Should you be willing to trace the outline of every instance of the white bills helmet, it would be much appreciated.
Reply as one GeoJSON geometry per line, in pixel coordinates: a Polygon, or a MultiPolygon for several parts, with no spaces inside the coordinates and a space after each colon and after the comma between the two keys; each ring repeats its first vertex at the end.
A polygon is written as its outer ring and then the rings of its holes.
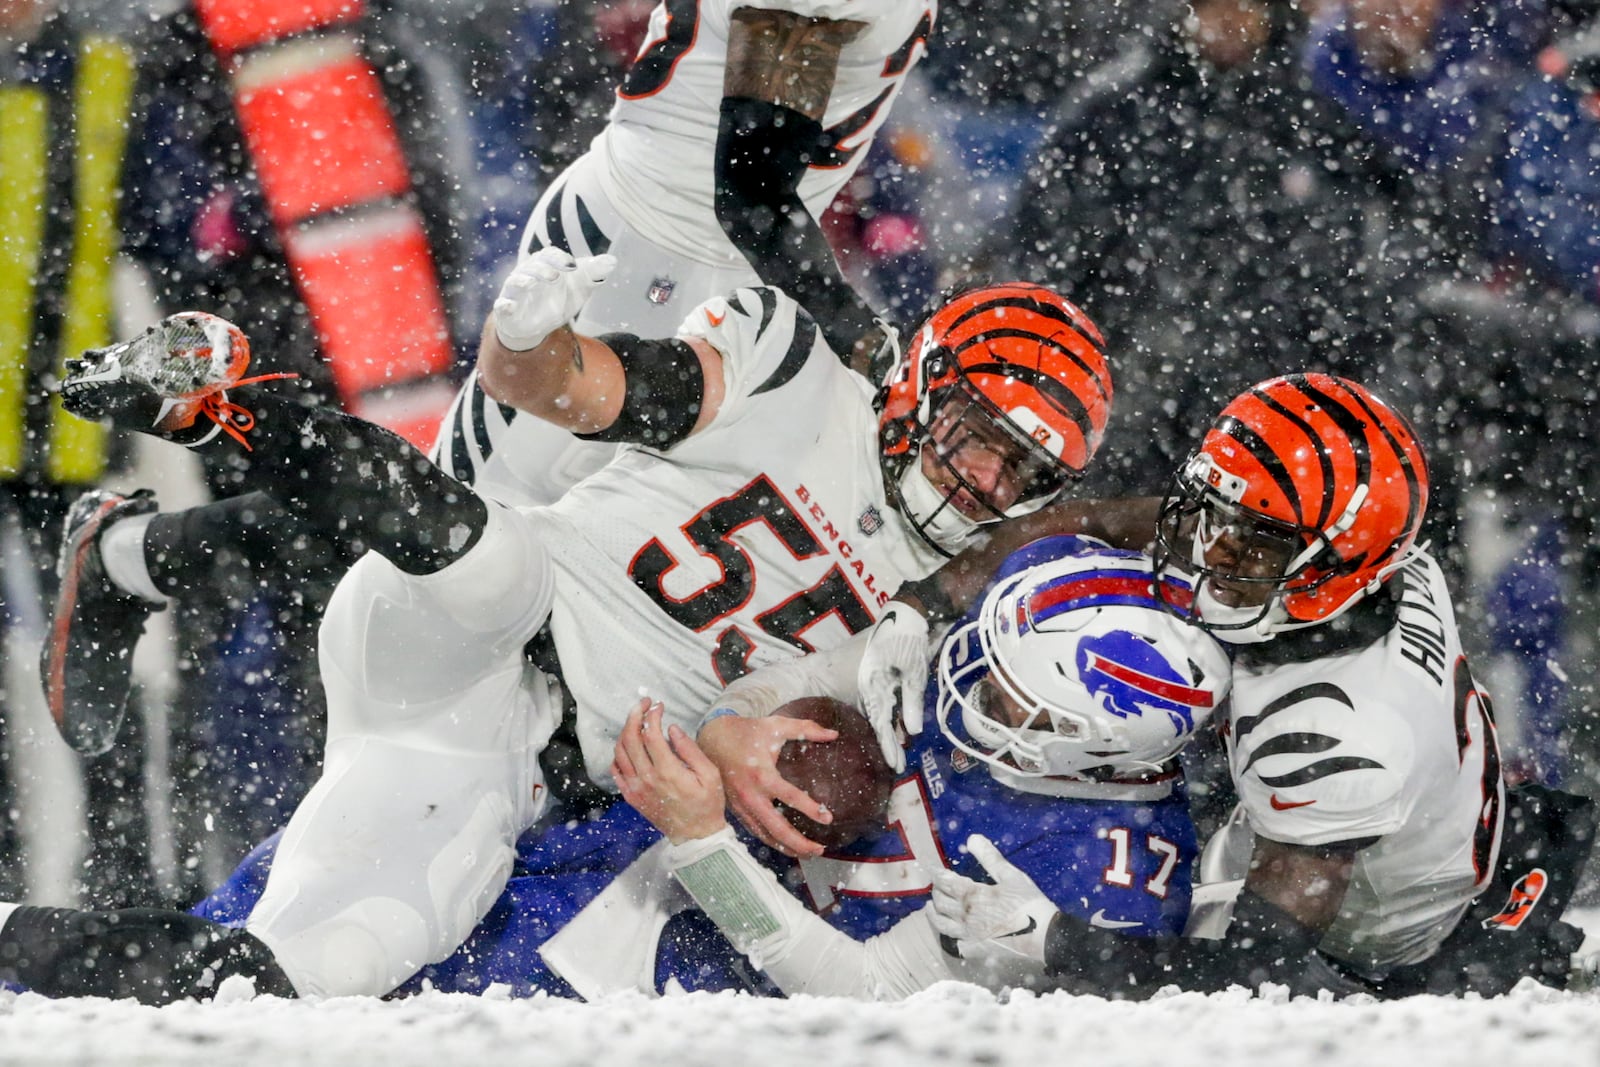
{"type": "Polygon", "coordinates": [[[1171,605],[1189,603],[1192,591],[1181,579],[1168,577],[1162,598],[1157,598],[1151,561],[1139,553],[1109,552],[1068,556],[1023,570],[993,587],[972,619],[952,632],[939,652],[936,715],[942,730],[957,748],[1012,775],[1106,780],[1158,770],[1170,761],[1225,699],[1231,682],[1230,662],[1217,640],[1171,613],[1171,605]]]}

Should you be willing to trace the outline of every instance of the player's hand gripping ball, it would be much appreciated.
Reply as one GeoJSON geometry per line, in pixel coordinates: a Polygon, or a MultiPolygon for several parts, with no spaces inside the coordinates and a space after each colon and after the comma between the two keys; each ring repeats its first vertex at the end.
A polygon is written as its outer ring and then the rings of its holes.
{"type": "Polygon", "coordinates": [[[808,838],[829,848],[840,847],[885,824],[887,807],[895,776],[885,759],[873,729],[860,712],[842,702],[823,697],[809,697],[789,702],[776,710],[775,715],[810,720],[838,733],[838,739],[826,742],[787,741],[778,755],[777,770],[787,781],[808,793],[831,812],[834,820],[826,826],[780,804],[789,823],[808,838]]]}

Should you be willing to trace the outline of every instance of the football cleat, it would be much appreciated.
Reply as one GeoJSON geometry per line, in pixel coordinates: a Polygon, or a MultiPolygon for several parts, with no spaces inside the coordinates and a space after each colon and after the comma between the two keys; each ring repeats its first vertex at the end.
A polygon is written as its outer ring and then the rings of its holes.
{"type": "Polygon", "coordinates": [[[106,419],[119,428],[164,436],[188,446],[202,444],[224,432],[249,449],[245,434],[254,426],[254,417],[247,409],[229,401],[226,389],[262,381],[297,377],[286,373],[242,377],[250,362],[249,342],[239,328],[219,317],[201,312],[184,312],[168,317],[131,340],[100,349],[91,349],[66,363],[66,375],[60,389],[65,410],[87,419],[106,419]]]}
{"type": "Polygon", "coordinates": [[[112,746],[123,718],[130,693],[133,650],[150,614],[165,608],[117,588],[107,576],[99,549],[99,536],[109,524],[133,516],[155,512],[159,505],[147,489],[128,496],[96,489],[79,497],[68,512],[58,566],[60,585],[41,656],[41,680],[48,707],[63,737],[77,751],[88,756],[103,753],[112,746]]]}

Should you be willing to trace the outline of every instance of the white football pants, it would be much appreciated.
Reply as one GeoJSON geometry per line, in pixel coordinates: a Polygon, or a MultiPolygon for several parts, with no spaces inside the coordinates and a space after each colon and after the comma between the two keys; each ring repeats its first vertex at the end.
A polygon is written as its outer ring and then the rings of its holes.
{"type": "Polygon", "coordinates": [[[324,773],[295,812],[279,846],[263,896],[245,926],[269,947],[301,996],[386,994],[427,964],[442,960],[458,947],[501,892],[511,870],[517,837],[540,815],[547,799],[537,758],[560,719],[560,696],[553,683],[524,663],[522,648],[547,618],[554,589],[548,555],[517,513],[492,505],[480,543],[443,571],[421,577],[406,574],[371,552],[340,581],[320,629],[319,657],[329,712],[324,773]]]}

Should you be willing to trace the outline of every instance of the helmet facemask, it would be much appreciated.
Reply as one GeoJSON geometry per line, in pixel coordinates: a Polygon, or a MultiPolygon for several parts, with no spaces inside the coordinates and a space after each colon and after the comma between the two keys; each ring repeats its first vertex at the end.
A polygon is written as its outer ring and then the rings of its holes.
{"type": "Polygon", "coordinates": [[[886,491],[926,543],[948,556],[961,549],[979,525],[1025,514],[1044,506],[1087,466],[1102,441],[1114,391],[1101,335],[1085,314],[1058,293],[1024,282],[976,286],[956,293],[923,323],[886,373],[877,399],[880,455],[886,491]]]}
{"type": "Polygon", "coordinates": [[[910,444],[896,455],[884,454],[886,482],[919,535],[947,555],[959,550],[978,526],[1033,513],[1059,496],[1080,475],[1039,444],[1050,432],[1041,424],[1032,430],[1041,437],[1030,436],[1016,419],[1028,420],[1026,409],[1009,418],[994,405],[959,371],[955,382],[928,393],[914,415],[897,423],[897,432],[907,435],[910,444]]]}
{"type": "Polygon", "coordinates": [[[1358,596],[1314,622],[1295,620],[1287,604],[1291,597],[1312,593],[1360,564],[1342,559],[1333,542],[1352,525],[1366,496],[1365,486],[1358,486],[1344,512],[1325,529],[1284,522],[1242,506],[1245,482],[1221,470],[1203,450],[1191,456],[1177,476],[1175,493],[1164,502],[1158,519],[1155,557],[1157,574],[1179,572],[1194,583],[1192,622],[1224,641],[1239,644],[1267,641],[1276,633],[1327,620],[1352,605],[1358,596]]]}

